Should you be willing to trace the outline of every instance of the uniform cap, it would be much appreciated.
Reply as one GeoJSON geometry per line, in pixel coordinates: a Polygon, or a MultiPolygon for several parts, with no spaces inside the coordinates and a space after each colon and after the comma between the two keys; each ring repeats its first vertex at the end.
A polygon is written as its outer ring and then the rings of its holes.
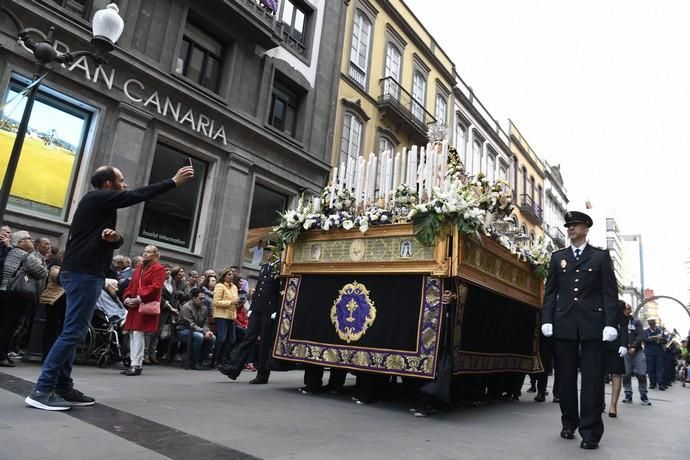
{"type": "Polygon", "coordinates": [[[569,211],[564,215],[565,222],[564,226],[568,226],[572,224],[581,223],[585,224],[587,227],[591,227],[593,225],[593,221],[591,217],[583,212],[575,211],[569,211]]]}

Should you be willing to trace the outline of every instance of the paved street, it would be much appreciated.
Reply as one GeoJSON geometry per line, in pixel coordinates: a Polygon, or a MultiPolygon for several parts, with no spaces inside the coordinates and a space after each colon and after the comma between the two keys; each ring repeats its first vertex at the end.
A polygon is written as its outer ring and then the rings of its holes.
{"type": "Polygon", "coordinates": [[[24,407],[23,396],[40,369],[36,364],[20,364],[17,368],[0,371],[0,460],[71,459],[125,459],[129,460],[170,458],[265,459],[416,459],[524,459],[581,458],[603,459],[642,458],[646,460],[687,458],[690,451],[688,416],[690,412],[690,389],[676,384],[667,392],[649,391],[653,407],[619,404],[619,419],[605,418],[606,431],[599,451],[582,451],[578,440],[568,441],[559,438],[560,424],[558,406],[550,402],[539,404],[532,402],[532,394],[524,393],[522,401],[461,409],[425,419],[413,418],[408,412],[409,405],[389,402],[365,406],[354,405],[348,396],[302,396],[296,390],[302,379],[302,372],[273,373],[270,384],[258,387],[245,383],[254,375],[244,372],[235,383],[214,371],[185,371],[178,368],[148,367],[140,378],[122,377],[117,370],[82,366],[74,369],[79,389],[97,398],[99,404],[89,408],[78,408],[66,413],[49,413],[24,407]]]}

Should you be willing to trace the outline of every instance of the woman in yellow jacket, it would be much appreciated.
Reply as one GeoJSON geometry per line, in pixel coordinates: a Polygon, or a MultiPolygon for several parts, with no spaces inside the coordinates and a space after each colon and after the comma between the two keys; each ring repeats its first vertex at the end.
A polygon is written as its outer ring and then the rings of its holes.
{"type": "Polygon", "coordinates": [[[238,289],[233,283],[233,273],[229,268],[222,272],[218,282],[214,289],[212,305],[212,316],[217,326],[217,336],[213,352],[211,366],[213,367],[225,364],[229,361],[229,353],[236,340],[235,330],[236,308],[239,302],[238,289]]]}

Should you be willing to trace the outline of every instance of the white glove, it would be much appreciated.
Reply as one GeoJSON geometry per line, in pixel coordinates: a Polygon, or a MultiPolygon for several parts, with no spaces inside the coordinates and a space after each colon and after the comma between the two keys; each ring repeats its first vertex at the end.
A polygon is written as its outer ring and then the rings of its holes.
{"type": "Polygon", "coordinates": [[[271,319],[275,319],[277,315],[278,314],[274,312],[270,317],[271,319]]]}
{"type": "Polygon", "coordinates": [[[618,334],[617,330],[613,327],[609,326],[606,326],[603,330],[603,336],[602,340],[608,342],[614,341],[617,338],[618,334]]]}
{"type": "Polygon", "coordinates": [[[542,334],[546,337],[551,337],[553,334],[553,325],[550,323],[546,323],[541,326],[541,328],[542,334]]]}
{"type": "Polygon", "coordinates": [[[622,346],[618,348],[618,353],[621,358],[627,355],[628,352],[627,347],[622,346]]]}

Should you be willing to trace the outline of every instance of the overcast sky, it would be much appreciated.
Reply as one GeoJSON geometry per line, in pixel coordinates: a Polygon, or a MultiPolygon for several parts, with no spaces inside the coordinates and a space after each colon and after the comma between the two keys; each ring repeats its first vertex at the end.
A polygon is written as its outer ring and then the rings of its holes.
{"type": "MultiPolygon", "coordinates": [[[[584,209],[585,199],[616,219],[623,233],[643,235],[646,286],[657,294],[676,296],[686,303],[690,301],[684,262],[690,257],[690,208],[688,135],[690,128],[690,35],[688,29],[690,2],[684,0],[651,2],[638,0],[583,0],[576,2],[558,2],[542,0],[489,0],[476,1],[405,0],[455,64],[458,72],[499,122],[512,119],[537,153],[552,164],[560,164],[570,199],[570,209],[584,209]]],[[[685,333],[690,325],[690,320],[681,316],[685,333]]],[[[662,313],[672,307],[661,301],[662,313]]]]}

